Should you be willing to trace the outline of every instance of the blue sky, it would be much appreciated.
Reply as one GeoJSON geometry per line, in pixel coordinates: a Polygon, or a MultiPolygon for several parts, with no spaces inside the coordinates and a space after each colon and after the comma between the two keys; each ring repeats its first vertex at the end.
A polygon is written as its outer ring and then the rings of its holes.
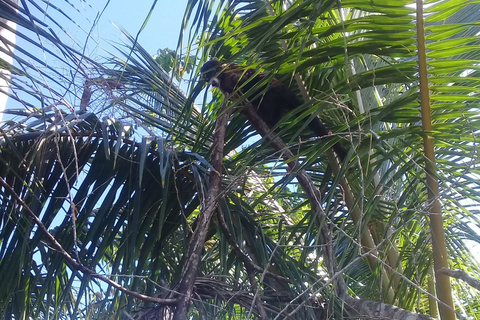
{"type": "MultiPolygon", "coordinates": [[[[57,0],[51,2],[63,11],[65,15],[54,9],[44,4],[44,8],[53,19],[57,23],[63,27],[65,32],[59,28],[51,21],[38,12],[30,1],[26,1],[29,11],[51,27],[59,38],[66,44],[81,50],[87,42],[85,55],[99,61],[111,56],[112,48],[111,43],[126,42],[119,27],[125,30],[130,34],[135,37],[144,23],[155,0],[139,0],[135,1],[127,0],[99,0],[89,3],[80,0],[71,2],[73,6],[62,0],[57,0]],[[97,16],[102,13],[98,20],[97,16]],[[72,19],[67,19],[66,15],[72,19]]],[[[166,0],[159,0],[156,4],[146,25],[139,35],[138,43],[152,55],[156,54],[157,50],[165,48],[176,49],[179,35],[187,0],[170,1],[166,0]]],[[[32,54],[45,64],[63,69],[64,67],[47,54],[20,37],[17,37],[17,45],[32,54]]],[[[23,105],[9,98],[6,109],[23,109],[23,105]]],[[[32,58],[19,53],[21,57],[27,61],[33,62],[32,58]]],[[[37,38],[35,34],[26,32],[33,39],[37,38]]],[[[3,119],[11,119],[11,115],[6,114],[3,119]]],[[[42,1],[30,0],[39,5],[42,1]]],[[[22,97],[28,101],[30,97],[22,97]]],[[[53,52],[59,52],[53,47],[53,52]]],[[[48,45],[43,39],[42,43],[48,45]]],[[[24,32],[23,28],[18,29],[24,32]]],[[[38,62],[33,63],[38,66],[38,62]]]]}
{"type": "MultiPolygon", "coordinates": [[[[176,50],[178,38],[187,0],[177,0],[173,1],[161,0],[156,3],[156,5],[145,28],[141,33],[138,40],[140,44],[151,54],[155,54],[158,49],[167,47],[176,50]]],[[[131,34],[135,36],[143,24],[153,3],[153,0],[149,1],[141,0],[134,1],[128,0],[111,0],[100,20],[98,27],[95,31],[100,39],[105,40],[115,40],[120,38],[121,34],[112,22],[123,28],[131,34]]],[[[95,1],[94,8],[101,12],[107,0],[95,1]]]]}

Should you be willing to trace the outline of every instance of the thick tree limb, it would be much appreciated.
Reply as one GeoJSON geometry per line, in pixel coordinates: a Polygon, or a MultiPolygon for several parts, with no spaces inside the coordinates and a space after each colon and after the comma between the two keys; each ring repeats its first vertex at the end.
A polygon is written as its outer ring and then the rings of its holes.
{"type": "Polygon", "coordinates": [[[416,313],[403,309],[397,307],[392,305],[383,303],[376,301],[357,299],[347,296],[349,297],[344,297],[345,305],[349,311],[352,316],[357,316],[357,317],[380,320],[380,319],[389,320],[395,319],[404,320],[434,320],[434,319],[426,315],[416,313]]]}
{"type": "Polygon", "coordinates": [[[226,128],[230,113],[225,106],[229,100],[225,99],[219,112],[213,137],[213,144],[211,158],[211,164],[215,171],[210,172],[209,189],[205,201],[205,205],[200,212],[197,222],[197,226],[190,242],[183,268],[178,292],[180,296],[173,320],[186,320],[192,297],[194,285],[200,260],[211,219],[216,210],[221,190],[222,174],[222,166],[224,145],[226,128]]]}

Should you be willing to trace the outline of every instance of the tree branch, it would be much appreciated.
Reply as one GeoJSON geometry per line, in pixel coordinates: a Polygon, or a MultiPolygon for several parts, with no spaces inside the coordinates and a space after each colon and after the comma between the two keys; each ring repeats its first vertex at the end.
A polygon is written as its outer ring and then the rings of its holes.
{"type": "Polygon", "coordinates": [[[452,277],[462,280],[474,288],[478,290],[480,290],[480,280],[474,278],[468,275],[465,271],[461,270],[451,270],[446,268],[442,268],[437,271],[437,272],[452,277]]]}
{"type": "MultiPolygon", "coordinates": [[[[323,221],[326,215],[321,205],[321,196],[319,191],[316,187],[308,174],[303,170],[299,170],[299,164],[294,155],[282,140],[272,132],[268,126],[258,115],[251,105],[247,105],[242,111],[247,118],[260,135],[270,143],[275,150],[279,152],[284,160],[286,160],[291,171],[295,173],[298,180],[305,192],[310,202],[313,211],[318,214],[317,225],[320,229],[320,233],[321,239],[325,246],[323,251],[324,259],[329,275],[332,276],[335,274],[336,264],[333,252],[331,232],[323,221]]],[[[344,283],[343,278],[339,278],[337,282],[337,288],[339,296],[343,295],[342,291],[346,293],[346,287],[344,283]]]]}
{"type": "Polygon", "coordinates": [[[273,278],[280,281],[285,282],[292,283],[292,281],[286,278],[276,274],[264,269],[258,265],[253,262],[242,250],[236,242],[233,237],[229,231],[226,223],[220,208],[217,211],[217,219],[221,230],[232,249],[239,258],[244,264],[247,270],[249,268],[260,273],[264,273],[265,275],[273,278]]]}
{"type": "Polygon", "coordinates": [[[257,306],[261,319],[268,319],[263,303],[260,297],[257,293],[258,288],[255,277],[254,271],[258,271],[274,278],[281,281],[292,282],[287,279],[272,273],[262,268],[254,263],[241,249],[235,241],[233,237],[229,231],[221,210],[219,206],[217,209],[217,219],[221,230],[230,245],[235,253],[240,259],[244,265],[254,293],[255,295],[255,302],[257,306]]]}
{"type": "Polygon", "coordinates": [[[190,306],[195,281],[206,237],[211,219],[217,207],[220,193],[221,192],[222,172],[223,154],[226,128],[230,112],[226,107],[228,101],[226,98],[219,111],[213,138],[213,143],[211,157],[211,164],[215,171],[210,171],[209,189],[206,198],[205,205],[200,212],[197,222],[197,227],[191,239],[180,279],[181,279],[178,292],[180,296],[173,320],[183,320],[187,318],[187,313],[190,306]]]}

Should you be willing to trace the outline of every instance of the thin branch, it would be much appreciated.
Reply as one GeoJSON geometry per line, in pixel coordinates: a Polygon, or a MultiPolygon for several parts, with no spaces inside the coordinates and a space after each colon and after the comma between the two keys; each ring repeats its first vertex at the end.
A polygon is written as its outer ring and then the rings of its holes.
{"type": "Polygon", "coordinates": [[[451,270],[446,268],[442,268],[437,271],[437,272],[452,277],[462,280],[474,288],[478,290],[480,290],[480,280],[479,280],[468,275],[465,271],[461,270],[451,270]]]}
{"type": "Polygon", "coordinates": [[[253,269],[249,267],[246,267],[246,271],[251,285],[251,289],[254,294],[254,295],[250,309],[248,314],[247,319],[250,319],[253,308],[253,304],[255,303],[257,307],[261,319],[267,320],[268,318],[266,311],[260,296],[258,293],[259,293],[259,288],[255,277],[255,273],[253,269]]]}
{"type": "Polygon", "coordinates": [[[265,273],[265,275],[273,278],[280,281],[284,282],[293,283],[293,281],[273,273],[269,271],[264,269],[253,262],[242,250],[233,238],[233,237],[229,231],[222,213],[219,208],[217,211],[217,218],[220,228],[226,239],[229,244],[232,248],[235,253],[244,264],[246,269],[251,269],[256,271],[260,273],[265,273]]]}
{"type": "MultiPolygon", "coordinates": [[[[288,165],[292,172],[294,172],[300,184],[304,190],[310,202],[313,211],[318,214],[318,226],[320,229],[321,240],[326,245],[323,251],[325,264],[326,264],[328,273],[332,277],[335,273],[336,265],[333,252],[331,233],[324,222],[326,215],[321,205],[321,196],[319,191],[316,187],[308,174],[303,170],[299,170],[299,164],[294,155],[279,136],[274,135],[268,126],[258,115],[251,105],[247,105],[242,111],[252,125],[263,138],[270,142],[273,148],[279,152],[288,165]]],[[[337,281],[338,288],[339,292],[337,292],[341,297],[346,291],[346,287],[342,278],[337,281]]]]}
{"type": "Polygon", "coordinates": [[[71,267],[84,273],[85,274],[103,281],[108,284],[124,293],[139,299],[143,301],[156,303],[166,305],[172,305],[177,303],[179,299],[161,299],[148,296],[127,289],[116,282],[102,275],[96,273],[92,270],[75,261],[48,230],[35,213],[34,214],[28,206],[13,189],[1,176],[0,179],[0,185],[4,187],[7,192],[22,206],[30,217],[38,227],[39,229],[45,236],[54,250],[61,254],[66,261],[71,267]]]}
{"type": "Polygon", "coordinates": [[[229,231],[222,213],[221,209],[217,207],[217,219],[221,230],[233,250],[243,263],[245,267],[247,273],[252,287],[252,291],[255,292],[254,299],[261,317],[263,319],[268,319],[263,303],[258,293],[258,288],[255,277],[254,271],[258,271],[270,276],[276,279],[283,281],[292,282],[284,278],[274,274],[266,270],[264,270],[253,262],[241,249],[238,245],[229,231]]]}

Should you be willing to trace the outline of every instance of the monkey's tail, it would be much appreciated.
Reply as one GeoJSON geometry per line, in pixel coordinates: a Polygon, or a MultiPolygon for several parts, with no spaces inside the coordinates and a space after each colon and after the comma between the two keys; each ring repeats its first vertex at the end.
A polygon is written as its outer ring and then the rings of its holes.
{"type": "MultiPolygon", "coordinates": [[[[316,118],[314,118],[309,124],[309,126],[314,133],[319,137],[322,138],[326,136],[331,135],[331,132],[320,119],[316,118]]],[[[338,142],[333,145],[333,149],[340,159],[342,163],[347,156],[347,151],[341,142],[338,142]]]]}

